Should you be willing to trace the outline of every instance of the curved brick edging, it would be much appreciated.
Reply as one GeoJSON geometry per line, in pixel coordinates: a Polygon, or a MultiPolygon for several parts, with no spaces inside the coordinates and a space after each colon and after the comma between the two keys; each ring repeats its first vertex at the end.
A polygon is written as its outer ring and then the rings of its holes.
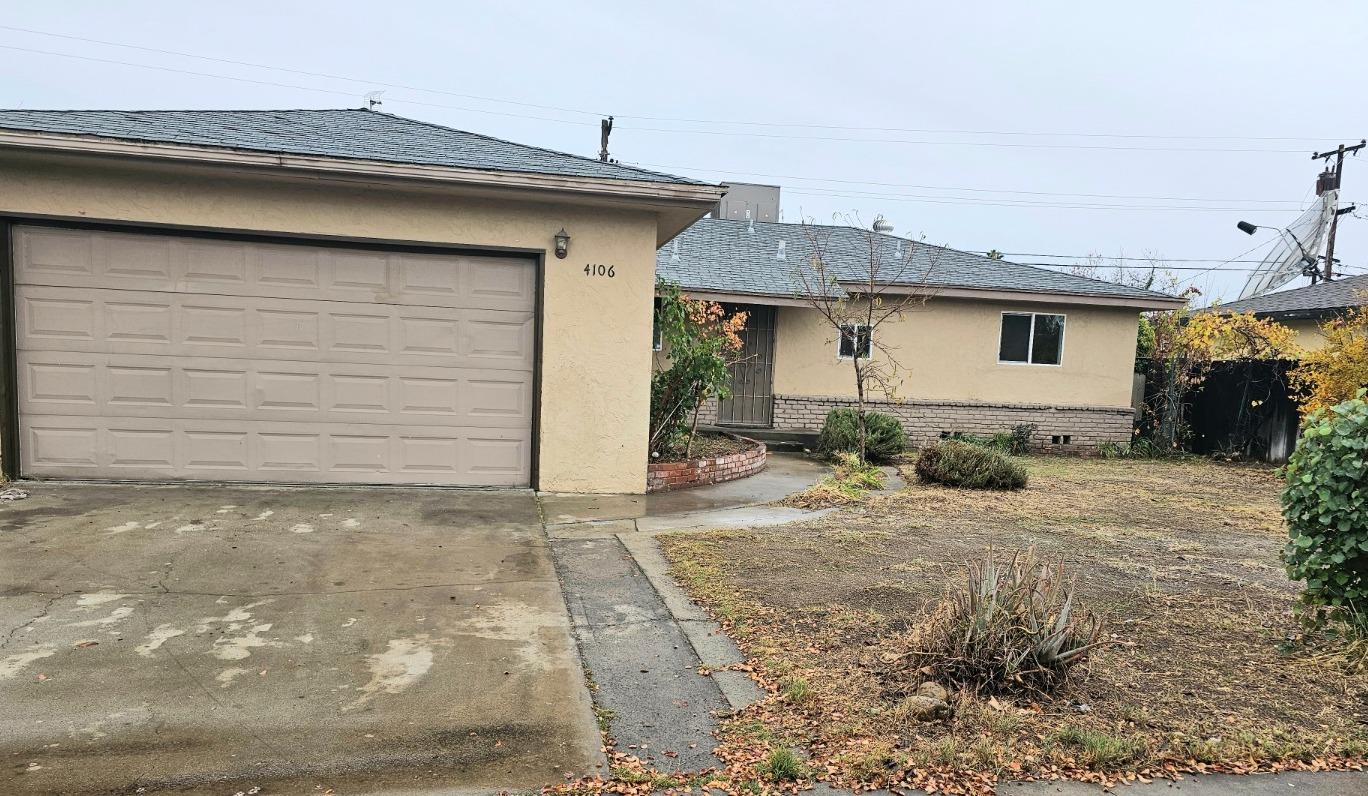
{"type": "Polygon", "coordinates": [[[767,448],[764,443],[744,437],[729,435],[736,439],[753,444],[753,448],[745,452],[716,457],[695,459],[679,462],[648,463],[647,492],[667,491],[723,482],[747,477],[763,470],[766,464],[767,448]]]}

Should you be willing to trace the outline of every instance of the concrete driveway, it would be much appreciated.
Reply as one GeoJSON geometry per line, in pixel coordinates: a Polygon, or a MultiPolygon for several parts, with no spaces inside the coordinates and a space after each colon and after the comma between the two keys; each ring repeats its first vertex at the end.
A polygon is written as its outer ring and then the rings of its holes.
{"type": "Polygon", "coordinates": [[[600,744],[534,496],[530,492],[393,489],[293,489],[110,485],[33,484],[32,498],[0,507],[0,793],[196,792],[230,794],[260,785],[265,793],[382,792],[534,786],[595,769],[600,744]]]}

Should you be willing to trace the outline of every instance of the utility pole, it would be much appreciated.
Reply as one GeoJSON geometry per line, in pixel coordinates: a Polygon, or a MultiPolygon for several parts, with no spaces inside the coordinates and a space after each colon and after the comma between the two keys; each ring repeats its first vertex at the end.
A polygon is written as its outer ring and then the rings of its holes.
{"type": "Polygon", "coordinates": [[[608,147],[609,139],[613,126],[613,116],[601,120],[601,149],[599,155],[600,162],[610,162],[610,159],[608,147]]]}
{"type": "MultiPolygon", "coordinates": [[[[1316,192],[1318,197],[1328,190],[1339,190],[1341,183],[1343,162],[1346,154],[1352,154],[1356,156],[1358,152],[1368,146],[1368,138],[1352,146],[1339,145],[1336,150],[1328,152],[1317,152],[1312,155],[1313,161],[1318,159],[1326,161],[1326,169],[1318,176],[1316,192]],[[1331,157],[1335,157],[1335,164],[1332,172],[1329,163],[1331,157]]],[[[1347,208],[1337,208],[1332,218],[1328,234],[1323,277],[1327,282],[1333,279],[1335,241],[1339,216],[1356,208],[1351,206],[1347,208]]]]}

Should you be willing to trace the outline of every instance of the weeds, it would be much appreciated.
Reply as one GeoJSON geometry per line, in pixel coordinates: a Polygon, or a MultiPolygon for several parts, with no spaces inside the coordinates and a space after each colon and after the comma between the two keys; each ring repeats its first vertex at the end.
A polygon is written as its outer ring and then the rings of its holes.
{"type": "Polygon", "coordinates": [[[790,782],[800,780],[806,776],[806,767],[793,750],[787,747],[779,747],[771,751],[759,766],[760,775],[771,782],[790,782]]]}
{"type": "Polygon", "coordinates": [[[1120,768],[1142,758],[1146,750],[1145,742],[1137,737],[1116,737],[1090,729],[1067,725],[1052,733],[1050,740],[1064,749],[1084,765],[1095,770],[1120,768]]]}

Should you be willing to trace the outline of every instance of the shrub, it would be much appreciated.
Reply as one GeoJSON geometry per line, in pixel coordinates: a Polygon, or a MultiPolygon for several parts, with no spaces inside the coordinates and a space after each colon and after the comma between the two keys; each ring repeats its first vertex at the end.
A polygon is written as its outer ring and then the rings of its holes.
{"type": "Polygon", "coordinates": [[[927,621],[913,632],[909,676],[921,678],[928,669],[944,682],[981,693],[1049,692],[1065,682],[1073,668],[1086,660],[1091,651],[1104,644],[1102,618],[1074,602],[1074,582],[1065,580],[1060,563],[1039,560],[1033,548],[1014,554],[1010,560],[1000,560],[992,551],[981,561],[969,563],[966,586],[955,588],[934,608],[927,621]]]}
{"type": "MultiPolygon", "coordinates": [[[[865,415],[866,421],[866,456],[870,461],[887,462],[907,448],[907,437],[898,419],[888,414],[867,411],[865,415]]],[[[828,413],[817,441],[818,451],[826,455],[834,455],[841,452],[859,452],[859,416],[857,410],[848,408],[836,408],[828,413]]]]}
{"type": "Polygon", "coordinates": [[[1027,482],[1027,472],[1020,463],[1011,460],[998,451],[953,440],[944,440],[922,449],[915,463],[915,470],[919,479],[926,482],[966,488],[1012,490],[1024,488],[1027,482]]]}
{"type": "Polygon", "coordinates": [[[1290,538],[1283,552],[1289,578],[1305,581],[1304,600],[1311,606],[1326,608],[1343,619],[1368,613],[1368,403],[1362,388],[1355,397],[1330,408],[1316,409],[1306,417],[1299,442],[1285,469],[1287,485],[1282,494],[1283,512],[1290,538]]]}

